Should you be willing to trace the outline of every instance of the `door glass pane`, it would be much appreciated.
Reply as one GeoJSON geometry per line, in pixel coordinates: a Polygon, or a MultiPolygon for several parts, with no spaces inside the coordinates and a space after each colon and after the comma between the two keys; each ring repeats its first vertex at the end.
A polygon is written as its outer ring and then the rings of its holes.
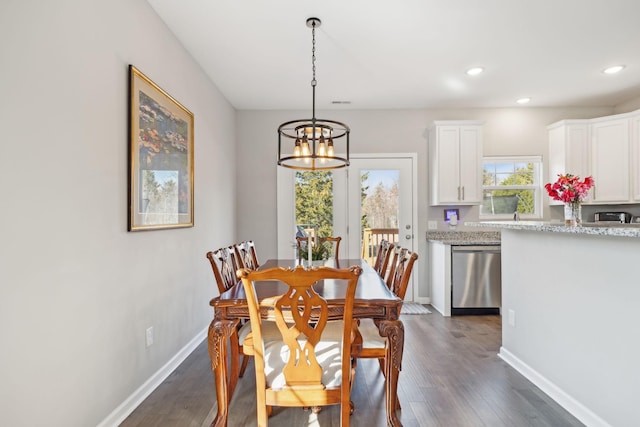
{"type": "Polygon", "coordinates": [[[384,170],[364,169],[360,171],[361,193],[361,241],[363,258],[371,265],[374,263],[378,244],[383,239],[397,244],[398,232],[399,206],[399,170],[384,170]]]}
{"type": "Polygon", "coordinates": [[[329,171],[297,171],[295,178],[295,214],[296,220],[297,236],[326,237],[333,236],[333,173],[329,171]]]}

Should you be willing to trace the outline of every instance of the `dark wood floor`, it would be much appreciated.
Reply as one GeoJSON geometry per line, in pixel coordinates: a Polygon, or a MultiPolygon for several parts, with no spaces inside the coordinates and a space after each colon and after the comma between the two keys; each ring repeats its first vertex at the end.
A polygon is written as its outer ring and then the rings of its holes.
{"type": "MultiPolygon", "coordinates": [[[[549,427],[578,426],[582,424],[497,356],[501,340],[500,316],[463,316],[445,318],[433,310],[433,314],[419,315],[402,315],[406,338],[402,372],[400,376],[399,391],[402,407],[400,418],[404,426],[474,427],[479,426],[496,427],[545,426],[549,427]]],[[[209,426],[216,412],[214,381],[205,341],[120,425],[124,427],[178,426],[183,427],[209,426]]],[[[352,397],[356,409],[351,418],[351,425],[357,427],[385,427],[383,379],[375,360],[360,360],[358,366],[352,397]]],[[[230,407],[229,427],[255,426],[255,384],[253,364],[250,363],[247,373],[240,381],[230,407]]],[[[271,427],[312,426],[339,426],[337,407],[325,407],[317,416],[300,408],[275,408],[269,422],[271,427]]]]}

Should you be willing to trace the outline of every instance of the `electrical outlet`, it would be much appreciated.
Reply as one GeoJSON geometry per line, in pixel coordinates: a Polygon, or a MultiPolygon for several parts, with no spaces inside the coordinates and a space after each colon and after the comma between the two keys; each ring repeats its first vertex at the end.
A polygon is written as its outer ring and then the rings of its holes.
{"type": "Polygon", "coordinates": [[[437,229],[437,221],[428,221],[428,229],[437,229]]]}
{"type": "Polygon", "coordinates": [[[151,326],[146,329],[146,347],[150,347],[153,344],[154,340],[154,328],[151,326]]]}
{"type": "Polygon", "coordinates": [[[508,325],[512,327],[515,327],[515,311],[511,309],[509,309],[508,312],[508,325]]]}

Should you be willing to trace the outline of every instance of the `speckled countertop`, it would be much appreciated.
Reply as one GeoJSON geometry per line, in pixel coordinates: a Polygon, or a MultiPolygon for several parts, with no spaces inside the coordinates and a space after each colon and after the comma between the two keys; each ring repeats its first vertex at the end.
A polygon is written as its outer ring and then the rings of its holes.
{"type": "Polygon", "coordinates": [[[428,230],[426,233],[426,240],[434,242],[439,242],[452,245],[500,245],[500,231],[488,230],[480,230],[462,226],[457,226],[446,229],[428,230]]]}
{"type": "Polygon", "coordinates": [[[640,224],[626,224],[601,226],[597,223],[586,223],[578,227],[569,227],[559,222],[517,221],[495,221],[491,222],[465,222],[465,227],[473,227],[509,229],[519,230],[549,232],[562,233],[610,236],[629,237],[640,237],[640,224]]]}

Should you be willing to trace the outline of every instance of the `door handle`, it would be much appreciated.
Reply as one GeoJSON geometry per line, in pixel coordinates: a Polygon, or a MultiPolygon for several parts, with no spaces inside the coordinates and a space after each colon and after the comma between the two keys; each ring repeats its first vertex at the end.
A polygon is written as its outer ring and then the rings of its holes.
{"type": "Polygon", "coordinates": [[[413,235],[411,235],[407,234],[406,236],[405,234],[405,239],[408,240],[412,239],[413,235]]]}

